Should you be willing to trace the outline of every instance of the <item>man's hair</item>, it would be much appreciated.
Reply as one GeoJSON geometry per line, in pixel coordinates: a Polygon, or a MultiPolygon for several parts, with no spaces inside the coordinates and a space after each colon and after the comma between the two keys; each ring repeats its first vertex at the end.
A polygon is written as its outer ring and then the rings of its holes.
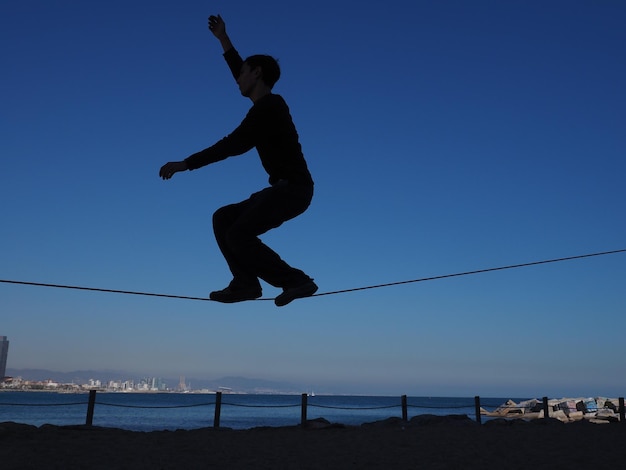
{"type": "Polygon", "coordinates": [[[280,77],[280,68],[276,59],[268,55],[252,55],[243,62],[248,64],[251,70],[260,67],[262,71],[262,81],[271,88],[273,87],[280,77]]]}

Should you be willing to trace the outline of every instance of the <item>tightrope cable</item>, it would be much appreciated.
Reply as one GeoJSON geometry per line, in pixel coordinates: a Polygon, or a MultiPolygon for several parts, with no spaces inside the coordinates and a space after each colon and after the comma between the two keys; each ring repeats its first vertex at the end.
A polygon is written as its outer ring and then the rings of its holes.
{"type": "Polygon", "coordinates": [[[54,284],[11,280],[0,280],[0,283],[4,283],[26,285],[32,286],[45,287],[90,291],[121,294],[147,296],[178,299],[207,301],[211,299],[206,298],[189,296],[175,295],[155,293],[132,291],[109,289],[90,287],[67,285],[54,284]]]}
{"type": "MultiPolygon", "coordinates": [[[[478,274],[497,271],[508,270],[520,268],[581,259],[622,253],[626,252],[626,249],[615,250],[546,260],[536,261],[519,264],[481,269],[477,270],[441,275],[374,285],[326,292],[315,294],[314,297],[333,295],[366,290],[437,280],[478,274]]],[[[9,280],[0,279],[0,283],[67,289],[131,295],[147,296],[165,298],[188,300],[207,301],[212,301],[209,298],[190,296],[145,292],[111,289],[81,286],[55,284],[25,281],[9,280]]],[[[274,300],[271,298],[261,298],[256,300],[274,300]]]]}
{"type": "Polygon", "coordinates": [[[448,278],[472,275],[496,271],[506,270],[539,265],[566,261],[587,258],[619,253],[626,252],[626,249],[615,250],[589,254],[546,260],[525,263],[470,271],[456,273],[429,277],[422,278],[411,280],[401,281],[362,287],[333,291],[317,294],[317,296],[331,295],[364,290],[380,288],[406,284],[444,279],[448,278]]]}

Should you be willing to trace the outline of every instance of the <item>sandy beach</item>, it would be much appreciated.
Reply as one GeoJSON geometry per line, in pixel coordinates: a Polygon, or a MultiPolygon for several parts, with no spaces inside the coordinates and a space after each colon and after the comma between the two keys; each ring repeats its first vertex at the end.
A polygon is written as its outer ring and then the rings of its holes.
{"type": "Polygon", "coordinates": [[[136,432],[108,428],[77,426],[34,426],[12,423],[0,423],[0,464],[2,469],[293,469],[580,469],[619,469],[624,463],[623,447],[626,437],[626,425],[621,423],[595,424],[587,422],[564,423],[554,420],[514,421],[494,420],[480,425],[465,417],[434,417],[422,416],[407,423],[394,419],[358,426],[347,426],[313,421],[306,427],[257,428],[246,430],[204,428],[195,430],[136,432]]]}

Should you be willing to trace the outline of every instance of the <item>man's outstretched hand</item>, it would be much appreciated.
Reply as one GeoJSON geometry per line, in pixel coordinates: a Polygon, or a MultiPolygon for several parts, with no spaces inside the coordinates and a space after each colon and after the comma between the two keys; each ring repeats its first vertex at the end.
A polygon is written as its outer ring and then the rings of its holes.
{"type": "Polygon", "coordinates": [[[212,33],[219,41],[222,46],[224,53],[234,47],[226,31],[225,22],[219,14],[217,16],[213,15],[209,16],[208,21],[208,28],[212,33]]]}
{"type": "Polygon", "coordinates": [[[183,159],[183,161],[169,162],[162,166],[159,172],[159,175],[162,179],[167,180],[171,178],[175,173],[182,171],[186,171],[188,169],[187,164],[183,159]]]}
{"type": "Polygon", "coordinates": [[[213,34],[216,38],[221,39],[226,35],[226,30],[225,23],[220,14],[216,15],[218,16],[213,15],[209,16],[208,23],[208,28],[213,34]]]}

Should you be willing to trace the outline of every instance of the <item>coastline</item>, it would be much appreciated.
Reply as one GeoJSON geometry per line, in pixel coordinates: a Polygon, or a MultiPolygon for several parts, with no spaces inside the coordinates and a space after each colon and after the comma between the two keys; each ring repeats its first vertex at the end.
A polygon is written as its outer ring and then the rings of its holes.
{"type": "Polygon", "coordinates": [[[529,420],[540,420],[547,416],[565,422],[584,420],[602,424],[606,422],[625,422],[623,399],[591,398],[533,399],[516,402],[511,399],[456,397],[373,397],[320,395],[316,396],[235,394],[213,395],[200,394],[103,392],[90,391],[89,397],[85,394],[75,395],[56,392],[15,393],[11,396],[0,394],[0,422],[9,421],[40,426],[48,424],[59,426],[89,425],[143,432],[184,429],[189,430],[207,427],[223,427],[241,430],[264,426],[271,427],[294,426],[312,419],[324,419],[351,426],[400,417],[406,420],[418,418],[426,413],[441,416],[461,413],[479,424],[498,418],[529,420]]]}

